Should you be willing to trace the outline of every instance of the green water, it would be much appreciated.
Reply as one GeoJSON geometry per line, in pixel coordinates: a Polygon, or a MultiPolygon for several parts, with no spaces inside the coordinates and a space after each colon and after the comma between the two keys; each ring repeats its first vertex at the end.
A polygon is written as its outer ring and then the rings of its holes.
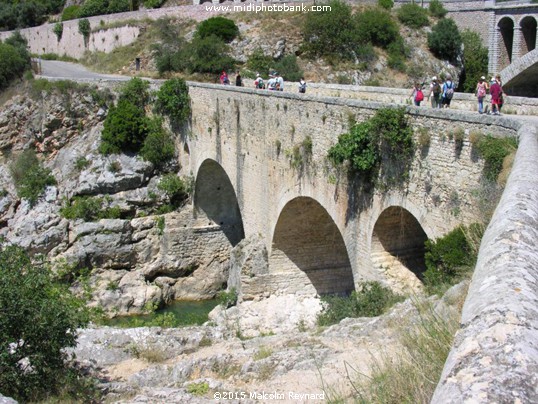
{"type": "Polygon", "coordinates": [[[218,305],[218,301],[215,299],[212,300],[198,301],[176,301],[153,313],[145,315],[125,316],[108,319],[103,322],[103,325],[124,328],[152,326],[171,327],[177,327],[193,325],[201,325],[208,320],[208,314],[214,307],[218,305]]]}

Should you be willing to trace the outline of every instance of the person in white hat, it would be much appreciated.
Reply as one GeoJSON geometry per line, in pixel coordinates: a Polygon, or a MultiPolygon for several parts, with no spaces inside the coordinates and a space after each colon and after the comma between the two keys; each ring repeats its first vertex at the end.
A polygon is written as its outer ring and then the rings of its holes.
{"type": "Polygon", "coordinates": [[[478,104],[478,111],[481,115],[484,111],[483,102],[488,90],[488,84],[487,84],[485,76],[481,76],[478,82],[476,87],[475,94],[477,96],[478,104]]]}
{"type": "Polygon", "coordinates": [[[430,91],[428,97],[431,101],[431,104],[432,108],[441,108],[441,97],[442,89],[440,84],[436,76],[434,76],[430,85],[430,91]]]}

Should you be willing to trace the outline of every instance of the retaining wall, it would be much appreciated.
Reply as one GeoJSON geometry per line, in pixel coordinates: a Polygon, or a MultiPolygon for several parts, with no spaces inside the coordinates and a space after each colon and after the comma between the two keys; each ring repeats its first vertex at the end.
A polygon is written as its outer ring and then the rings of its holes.
{"type": "Polygon", "coordinates": [[[538,142],[536,127],[524,126],[519,131],[519,146],[512,171],[502,197],[482,240],[478,260],[464,307],[461,321],[462,327],[456,336],[454,346],[448,358],[439,384],[431,403],[527,403],[538,402],[538,252],[536,248],[538,237],[538,142]]]}

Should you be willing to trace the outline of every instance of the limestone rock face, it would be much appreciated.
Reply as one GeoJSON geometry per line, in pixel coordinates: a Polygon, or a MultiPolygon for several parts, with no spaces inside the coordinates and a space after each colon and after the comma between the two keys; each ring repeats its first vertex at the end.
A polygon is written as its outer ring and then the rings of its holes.
{"type": "MultiPolygon", "coordinates": [[[[45,254],[54,271],[65,264],[73,274],[85,267],[90,274],[86,286],[76,280],[73,287],[81,292],[89,286],[92,294],[90,304],[101,307],[112,315],[141,313],[152,307],[160,306],[174,299],[196,300],[213,298],[226,283],[228,275],[230,244],[220,226],[200,227],[193,221],[192,207],[187,203],[183,209],[162,215],[155,215],[157,208],[168,202],[167,197],[158,187],[163,171],[158,172],[152,164],[135,155],[125,154],[105,156],[99,153],[99,149],[106,109],[99,107],[85,91],[66,90],[64,94],[35,94],[31,97],[20,95],[7,102],[0,114],[0,233],[8,242],[20,245],[35,254],[45,254]],[[58,185],[48,188],[34,206],[18,197],[10,172],[10,165],[19,152],[30,147],[34,148],[43,165],[51,171],[58,185]],[[119,208],[119,218],[90,221],[62,218],[61,208],[74,198],[96,198],[103,208],[119,208]]],[[[185,175],[180,170],[178,149],[178,159],[166,165],[164,171],[185,175]]]]}
{"type": "Polygon", "coordinates": [[[1,394],[0,395],[0,404],[15,404],[19,403],[15,400],[9,397],[6,397],[1,394]]]}

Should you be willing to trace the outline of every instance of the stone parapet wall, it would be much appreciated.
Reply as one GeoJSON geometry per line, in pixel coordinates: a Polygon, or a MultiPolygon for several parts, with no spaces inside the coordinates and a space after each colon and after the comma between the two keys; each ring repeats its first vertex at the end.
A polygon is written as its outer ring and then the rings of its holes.
{"type": "Polygon", "coordinates": [[[538,237],[538,142],[536,127],[525,126],[519,130],[519,146],[512,171],[502,197],[482,240],[479,256],[461,318],[462,329],[457,333],[453,349],[449,355],[439,384],[431,403],[498,402],[529,403],[538,401],[538,272],[538,252],[536,248],[538,237]]]}
{"type": "MultiPolygon", "coordinates": [[[[411,105],[411,89],[346,85],[315,83],[307,83],[307,93],[325,97],[331,97],[346,98],[378,102],[401,105],[411,105]]],[[[530,98],[505,95],[505,101],[504,112],[520,115],[538,115],[538,98],[530,98]]],[[[477,111],[477,99],[474,94],[464,93],[455,93],[450,108],[451,110],[472,111],[477,111]]],[[[431,104],[427,99],[429,92],[429,83],[425,83],[424,95],[426,99],[422,102],[421,109],[430,109],[431,104]]],[[[285,82],[285,90],[291,92],[296,92],[298,87],[297,83],[285,82]]],[[[244,80],[246,87],[254,87],[251,80],[244,80]]],[[[485,103],[490,103],[490,97],[487,95],[485,103]]]]}

